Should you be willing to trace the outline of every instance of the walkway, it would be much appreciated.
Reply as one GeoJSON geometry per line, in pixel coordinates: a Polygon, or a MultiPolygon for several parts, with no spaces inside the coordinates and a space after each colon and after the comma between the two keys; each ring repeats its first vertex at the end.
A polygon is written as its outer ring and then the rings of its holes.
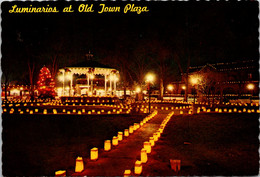
{"type": "Polygon", "coordinates": [[[136,160],[140,160],[140,152],[143,147],[143,142],[148,141],[153,134],[159,127],[164,118],[170,113],[170,109],[169,111],[161,111],[152,119],[128,137],[119,142],[119,145],[115,147],[112,147],[111,151],[107,152],[103,151],[104,150],[99,150],[99,157],[97,161],[92,161],[84,159],[84,164],[85,168],[84,172],[71,174],[72,176],[123,176],[125,170],[130,169],[133,175],[134,169],[134,165],[136,160]]]}

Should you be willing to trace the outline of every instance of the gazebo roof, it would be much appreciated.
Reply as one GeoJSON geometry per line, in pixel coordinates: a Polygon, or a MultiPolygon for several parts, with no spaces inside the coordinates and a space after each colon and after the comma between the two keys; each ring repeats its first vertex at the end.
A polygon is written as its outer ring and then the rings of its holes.
{"type": "Polygon", "coordinates": [[[75,67],[79,67],[94,68],[104,68],[113,69],[112,67],[108,66],[93,60],[88,60],[81,62],[71,66],[65,68],[75,67]]]}
{"type": "Polygon", "coordinates": [[[67,66],[62,69],[60,69],[61,72],[65,72],[65,70],[69,70],[74,74],[82,74],[93,73],[95,75],[99,75],[97,74],[104,75],[108,75],[112,73],[117,73],[118,75],[119,71],[118,70],[109,66],[105,65],[93,60],[87,60],[85,61],[71,66],[67,66]]]}

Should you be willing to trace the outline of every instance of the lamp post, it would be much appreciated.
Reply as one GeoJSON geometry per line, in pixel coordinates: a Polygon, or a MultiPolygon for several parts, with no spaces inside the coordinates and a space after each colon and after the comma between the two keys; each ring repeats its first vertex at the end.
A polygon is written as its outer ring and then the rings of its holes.
{"type": "Polygon", "coordinates": [[[195,103],[195,98],[196,90],[196,86],[198,83],[199,77],[197,76],[191,76],[190,80],[192,85],[193,85],[194,89],[194,105],[195,103]]]}
{"type": "Polygon", "coordinates": [[[250,102],[251,104],[252,100],[253,92],[254,88],[254,84],[250,83],[247,85],[247,89],[251,91],[252,93],[251,92],[250,102]]]}
{"type": "Polygon", "coordinates": [[[146,76],[146,81],[148,85],[148,93],[149,103],[148,101],[149,105],[149,115],[150,113],[150,85],[153,81],[154,79],[154,75],[150,73],[149,72],[146,76]]]}
{"type": "MultiPolygon", "coordinates": [[[[185,91],[186,90],[186,86],[184,84],[181,88],[183,88],[181,89],[185,91]]],[[[184,96],[183,100],[185,100],[185,94],[184,92],[184,96]]]]}
{"type": "MultiPolygon", "coordinates": [[[[167,89],[171,92],[173,92],[174,87],[172,86],[174,85],[169,84],[167,87],[167,89]]],[[[170,95],[170,101],[171,99],[171,93],[170,95]]]]}

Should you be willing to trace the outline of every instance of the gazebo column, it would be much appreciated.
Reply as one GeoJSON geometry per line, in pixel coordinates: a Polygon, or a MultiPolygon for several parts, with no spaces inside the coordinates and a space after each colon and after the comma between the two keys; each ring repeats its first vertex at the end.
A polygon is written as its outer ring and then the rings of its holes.
{"type": "Polygon", "coordinates": [[[62,96],[66,95],[65,94],[65,71],[62,72],[63,76],[62,85],[63,85],[62,92],[62,96]]]}
{"type": "Polygon", "coordinates": [[[105,87],[105,89],[104,87],[105,91],[105,97],[107,94],[107,75],[106,74],[104,75],[105,79],[105,85],[104,83],[105,87]]]}
{"type": "Polygon", "coordinates": [[[73,96],[72,91],[73,77],[73,73],[71,73],[71,77],[70,88],[70,96],[73,96]]]}
{"type": "Polygon", "coordinates": [[[114,94],[116,97],[116,79],[114,77],[114,94]]]}
{"type": "Polygon", "coordinates": [[[86,74],[87,78],[87,80],[88,92],[88,94],[90,90],[89,79],[89,74],[86,74]]]}
{"type": "Polygon", "coordinates": [[[111,96],[113,91],[112,88],[112,78],[111,73],[109,77],[110,83],[110,94],[111,96]]]}

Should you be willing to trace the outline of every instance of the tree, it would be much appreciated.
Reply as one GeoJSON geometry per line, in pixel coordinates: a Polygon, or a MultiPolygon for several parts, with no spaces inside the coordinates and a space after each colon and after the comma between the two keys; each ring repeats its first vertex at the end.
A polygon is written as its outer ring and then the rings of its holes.
{"type": "Polygon", "coordinates": [[[40,97],[45,98],[54,98],[55,94],[54,88],[55,84],[50,72],[48,68],[44,66],[45,67],[41,68],[39,76],[37,83],[38,89],[40,96],[40,97]]]}
{"type": "Polygon", "coordinates": [[[165,85],[165,81],[169,80],[170,77],[171,79],[172,74],[171,72],[173,64],[172,66],[172,64],[169,47],[164,45],[158,40],[154,40],[150,42],[147,43],[152,44],[149,46],[150,50],[150,57],[153,64],[157,71],[159,80],[159,99],[163,100],[163,97],[165,85]]]}

